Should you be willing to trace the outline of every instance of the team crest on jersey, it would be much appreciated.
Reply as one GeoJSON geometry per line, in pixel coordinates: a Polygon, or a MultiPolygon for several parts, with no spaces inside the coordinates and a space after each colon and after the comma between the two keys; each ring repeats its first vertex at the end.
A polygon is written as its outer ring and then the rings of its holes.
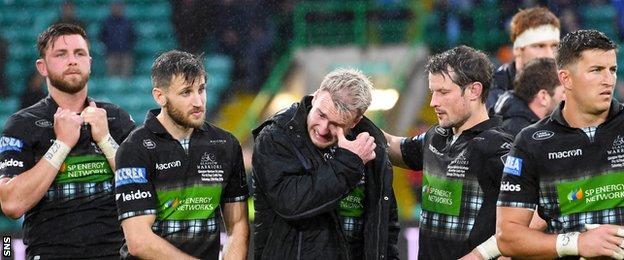
{"type": "Polygon", "coordinates": [[[624,167],[624,138],[620,135],[618,135],[613,141],[612,145],[610,149],[606,150],[607,156],[612,168],[619,168],[624,167]]]}
{"type": "Polygon", "coordinates": [[[519,176],[521,176],[522,165],[523,159],[517,157],[511,156],[507,156],[503,172],[504,173],[519,176]]]}
{"type": "Polygon", "coordinates": [[[464,149],[455,157],[447,167],[447,172],[446,176],[449,177],[454,177],[461,178],[465,177],[465,173],[469,170],[469,160],[468,162],[469,152],[465,149],[464,149]]]}
{"type": "Polygon", "coordinates": [[[206,152],[202,155],[199,166],[197,164],[197,171],[201,176],[201,180],[205,182],[222,182],[224,173],[222,164],[218,162],[217,158],[215,153],[210,152],[206,152]]]}

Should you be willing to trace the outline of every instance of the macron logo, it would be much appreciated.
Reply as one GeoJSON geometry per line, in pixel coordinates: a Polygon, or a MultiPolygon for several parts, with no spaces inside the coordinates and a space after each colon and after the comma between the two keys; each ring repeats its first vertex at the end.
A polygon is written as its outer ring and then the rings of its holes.
{"type": "Polygon", "coordinates": [[[115,171],[115,187],[117,187],[128,184],[147,183],[146,172],[146,168],[121,168],[115,171]]]}
{"type": "Polygon", "coordinates": [[[581,149],[576,149],[572,150],[562,151],[556,152],[552,152],[548,153],[548,159],[559,159],[566,158],[570,157],[581,156],[583,153],[581,149]]]}
{"type": "Polygon", "coordinates": [[[166,170],[171,168],[180,167],[181,165],[181,161],[177,160],[177,161],[165,163],[156,163],[155,167],[157,171],[158,170],[166,170]]]}

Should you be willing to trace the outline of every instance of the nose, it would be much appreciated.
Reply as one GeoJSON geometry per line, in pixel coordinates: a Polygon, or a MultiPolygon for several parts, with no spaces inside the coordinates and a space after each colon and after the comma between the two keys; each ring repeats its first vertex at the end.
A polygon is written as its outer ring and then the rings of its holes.
{"type": "Polygon", "coordinates": [[[321,120],[318,125],[317,130],[319,135],[325,135],[329,133],[330,132],[329,127],[329,122],[326,120],[321,120]]]}
{"type": "Polygon", "coordinates": [[[205,92],[200,93],[198,92],[193,92],[193,94],[191,98],[191,102],[193,106],[200,107],[204,106],[205,102],[205,92]]]}
{"type": "Polygon", "coordinates": [[[544,57],[549,58],[555,58],[555,56],[556,46],[551,46],[553,47],[547,47],[544,54],[544,57]]]}
{"type": "Polygon", "coordinates": [[[439,106],[439,101],[436,94],[434,92],[431,96],[430,105],[429,103],[430,107],[434,107],[434,108],[439,106]]]}
{"type": "Polygon", "coordinates": [[[68,56],[67,63],[68,61],[68,65],[77,65],[77,60],[78,60],[76,56],[71,54],[66,56],[68,56]]]}
{"type": "Polygon", "coordinates": [[[604,70],[606,71],[606,75],[603,77],[603,81],[605,85],[614,86],[616,81],[617,76],[616,73],[612,73],[612,72],[608,70],[604,70]]]}

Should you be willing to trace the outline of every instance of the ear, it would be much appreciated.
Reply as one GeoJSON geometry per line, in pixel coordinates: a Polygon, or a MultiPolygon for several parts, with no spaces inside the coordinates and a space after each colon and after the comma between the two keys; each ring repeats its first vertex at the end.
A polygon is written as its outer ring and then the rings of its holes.
{"type": "Polygon", "coordinates": [[[571,74],[570,70],[566,69],[561,69],[560,71],[559,69],[557,75],[560,82],[564,88],[565,89],[571,89],[572,83],[571,74]]]}
{"type": "Polygon", "coordinates": [[[48,75],[47,71],[47,67],[45,63],[44,59],[37,59],[36,64],[36,68],[38,71],[42,76],[47,77],[48,75]]]}
{"type": "Polygon", "coordinates": [[[536,95],[534,100],[537,100],[541,106],[546,107],[550,106],[549,105],[550,95],[545,89],[540,89],[536,95]]]}
{"type": "Polygon", "coordinates": [[[152,94],[154,99],[159,105],[160,107],[164,107],[166,103],[166,92],[159,88],[153,88],[152,90],[152,94]]]}
{"type": "Polygon", "coordinates": [[[479,82],[474,82],[469,85],[466,90],[469,100],[481,100],[481,95],[483,91],[483,85],[479,82]]]}

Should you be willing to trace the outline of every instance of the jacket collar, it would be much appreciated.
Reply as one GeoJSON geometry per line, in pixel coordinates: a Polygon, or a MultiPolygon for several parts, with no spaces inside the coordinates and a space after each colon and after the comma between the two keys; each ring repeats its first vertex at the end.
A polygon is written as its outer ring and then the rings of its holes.
{"type": "MultiPolygon", "coordinates": [[[[566,120],[565,119],[562,113],[562,110],[565,104],[565,101],[562,101],[559,105],[552,113],[550,118],[559,124],[563,126],[570,127],[566,120]]],[[[613,118],[619,114],[624,108],[624,106],[618,102],[615,98],[612,98],[611,103],[607,117],[604,123],[608,122],[613,118]]]]}

